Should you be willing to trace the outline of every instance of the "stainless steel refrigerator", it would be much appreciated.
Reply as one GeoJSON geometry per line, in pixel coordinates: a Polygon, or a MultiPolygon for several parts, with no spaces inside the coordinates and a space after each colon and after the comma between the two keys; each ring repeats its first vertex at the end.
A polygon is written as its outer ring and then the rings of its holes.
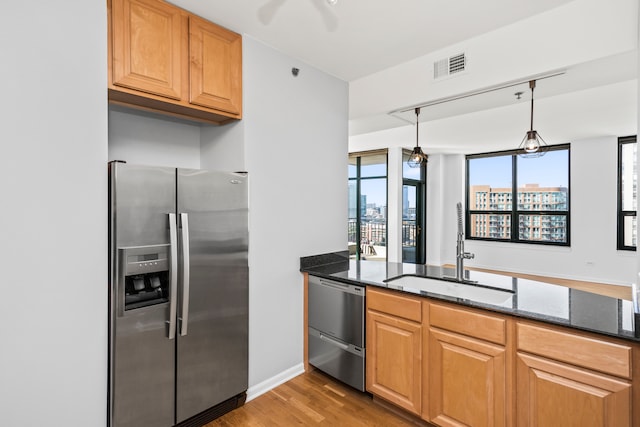
{"type": "Polygon", "coordinates": [[[110,162],[109,167],[109,232],[110,236],[109,303],[109,426],[128,427],[200,426],[245,402],[248,379],[248,186],[246,174],[132,165],[121,162],[110,162]]]}

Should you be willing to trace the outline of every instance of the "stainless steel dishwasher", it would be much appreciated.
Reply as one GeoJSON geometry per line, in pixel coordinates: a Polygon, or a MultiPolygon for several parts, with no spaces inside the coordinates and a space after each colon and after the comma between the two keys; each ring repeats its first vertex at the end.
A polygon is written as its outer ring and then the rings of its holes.
{"type": "Polygon", "coordinates": [[[361,391],[365,391],[365,287],[352,285],[309,275],[308,298],[308,356],[310,364],[332,376],[361,391]]]}

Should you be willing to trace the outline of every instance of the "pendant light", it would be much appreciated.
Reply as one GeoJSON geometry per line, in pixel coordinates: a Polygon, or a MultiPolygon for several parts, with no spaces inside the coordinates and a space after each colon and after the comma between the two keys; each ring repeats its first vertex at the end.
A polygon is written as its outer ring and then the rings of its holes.
{"type": "Polygon", "coordinates": [[[416,145],[409,157],[408,162],[409,167],[416,168],[420,167],[424,161],[425,164],[428,160],[428,156],[423,152],[419,146],[418,134],[419,128],[419,120],[420,108],[415,108],[416,120],[416,145]]]}
{"type": "Polygon", "coordinates": [[[525,136],[520,144],[518,148],[525,152],[518,154],[522,157],[527,158],[534,158],[543,156],[548,149],[548,146],[544,140],[535,129],[533,130],[534,97],[534,89],[536,85],[536,80],[532,80],[528,83],[531,90],[531,101],[530,124],[530,130],[526,132],[525,136]]]}

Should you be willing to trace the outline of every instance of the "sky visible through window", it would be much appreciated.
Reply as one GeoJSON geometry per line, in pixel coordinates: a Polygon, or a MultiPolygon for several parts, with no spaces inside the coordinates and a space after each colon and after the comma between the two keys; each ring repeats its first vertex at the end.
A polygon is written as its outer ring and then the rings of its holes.
{"type": "MultiPolygon", "coordinates": [[[[386,181],[384,185],[379,185],[377,180],[368,183],[369,180],[363,180],[361,183],[361,194],[366,196],[366,204],[375,204],[379,207],[386,206],[387,195],[386,181]]],[[[372,164],[361,167],[361,177],[367,177],[382,176],[386,177],[387,170],[386,169],[386,164],[372,164]]]]}
{"type": "MultiPolygon", "coordinates": [[[[367,195],[367,203],[374,203],[378,206],[386,206],[386,188],[377,187],[375,188],[368,188],[366,193],[363,190],[363,194],[367,195]]],[[[362,174],[363,176],[386,176],[386,165],[382,164],[375,164],[366,166],[366,175],[364,171],[362,174]]],[[[403,163],[403,177],[416,180],[420,180],[420,168],[409,168],[405,160],[403,163]]],[[[415,207],[415,195],[410,195],[409,199],[410,203],[410,207],[415,207]]],[[[354,166],[353,176],[355,176],[355,168],[354,166]]]]}
{"type": "MultiPolygon", "coordinates": [[[[543,157],[530,159],[519,157],[518,162],[518,187],[527,184],[537,184],[541,187],[568,187],[568,173],[567,169],[568,159],[568,150],[559,150],[547,152],[543,157]]],[[[493,188],[511,187],[511,155],[473,159],[470,165],[469,178],[470,185],[488,185],[493,188]]]]}

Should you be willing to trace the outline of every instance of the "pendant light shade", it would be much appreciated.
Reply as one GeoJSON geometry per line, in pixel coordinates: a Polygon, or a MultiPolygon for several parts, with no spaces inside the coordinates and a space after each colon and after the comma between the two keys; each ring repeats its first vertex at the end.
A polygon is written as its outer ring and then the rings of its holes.
{"type": "Polygon", "coordinates": [[[418,140],[419,132],[419,120],[420,108],[415,108],[416,118],[416,145],[411,153],[407,162],[409,167],[416,168],[420,167],[424,163],[428,162],[428,157],[422,150],[419,146],[419,138],[418,140]]]}
{"type": "Polygon", "coordinates": [[[518,148],[524,152],[519,154],[521,157],[530,158],[540,157],[544,155],[548,149],[548,146],[544,140],[535,129],[533,130],[534,95],[534,90],[536,82],[535,80],[531,80],[529,84],[531,91],[530,130],[526,132],[526,133],[518,148]]]}

